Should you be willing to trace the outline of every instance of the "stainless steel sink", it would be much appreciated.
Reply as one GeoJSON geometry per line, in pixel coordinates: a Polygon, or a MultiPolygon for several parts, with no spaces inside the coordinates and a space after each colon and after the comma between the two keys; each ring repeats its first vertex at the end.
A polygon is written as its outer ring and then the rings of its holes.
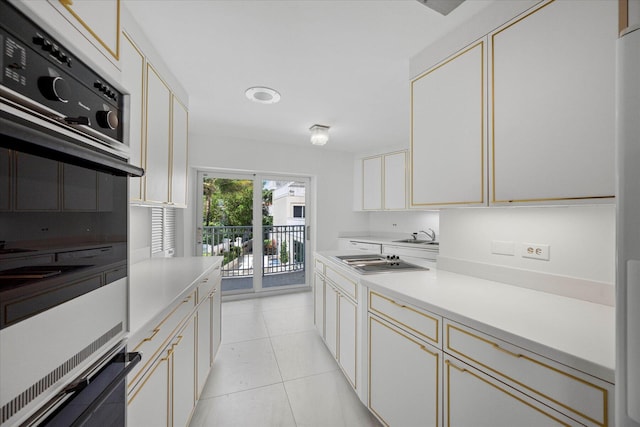
{"type": "Polygon", "coordinates": [[[432,241],[430,240],[410,239],[403,239],[401,240],[395,240],[392,242],[403,243],[419,244],[430,245],[439,245],[439,242],[432,241]]]}

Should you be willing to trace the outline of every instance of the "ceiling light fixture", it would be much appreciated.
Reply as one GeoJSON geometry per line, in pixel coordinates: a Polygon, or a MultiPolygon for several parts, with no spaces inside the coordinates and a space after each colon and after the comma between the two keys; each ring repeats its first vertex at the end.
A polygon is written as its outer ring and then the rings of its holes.
{"type": "Polygon", "coordinates": [[[329,131],[330,127],[323,125],[316,124],[311,126],[309,130],[311,131],[311,143],[315,145],[319,145],[321,146],[326,144],[329,138],[329,131]]]}
{"type": "Polygon", "coordinates": [[[265,104],[272,104],[276,103],[280,101],[281,97],[280,93],[273,89],[265,87],[261,87],[252,87],[246,90],[245,94],[247,98],[255,102],[265,104]]]}

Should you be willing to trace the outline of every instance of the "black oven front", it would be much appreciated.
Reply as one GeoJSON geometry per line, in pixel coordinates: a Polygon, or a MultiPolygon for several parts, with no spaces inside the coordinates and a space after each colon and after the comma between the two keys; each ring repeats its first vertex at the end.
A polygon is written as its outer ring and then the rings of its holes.
{"type": "Polygon", "coordinates": [[[128,176],[142,176],[143,170],[128,163],[127,130],[127,96],[63,45],[6,0],[0,0],[0,407],[0,426],[18,426],[68,389],[70,382],[126,337],[128,326],[128,265],[128,176]]]}

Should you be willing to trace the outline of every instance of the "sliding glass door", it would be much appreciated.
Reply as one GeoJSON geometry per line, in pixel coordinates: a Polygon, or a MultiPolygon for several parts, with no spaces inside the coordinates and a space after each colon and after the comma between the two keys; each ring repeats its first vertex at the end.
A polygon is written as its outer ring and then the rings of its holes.
{"type": "Polygon", "coordinates": [[[308,286],[309,259],[307,230],[309,190],[309,179],[302,177],[284,177],[221,173],[200,171],[197,176],[200,194],[196,235],[196,253],[203,256],[222,256],[222,295],[290,289],[308,286]]]}

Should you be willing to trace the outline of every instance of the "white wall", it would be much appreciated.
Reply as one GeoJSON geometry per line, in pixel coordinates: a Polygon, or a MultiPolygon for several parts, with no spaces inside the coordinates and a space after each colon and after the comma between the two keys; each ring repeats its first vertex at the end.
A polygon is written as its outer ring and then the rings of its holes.
{"type": "MultiPolygon", "coordinates": [[[[429,228],[434,229],[439,240],[440,235],[439,216],[439,211],[389,211],[387,212],[369,212],[369,229],[372,234],[381,235],[402,235],[409,238],[411,233],[418,232],[422,230],[428,231],[429,228]]],[[[426,238],[425,234],[420,234],[420,238],[426,238]]]]}
{"type": "Polygon", "coordinates": [[[440,215],[440,227],[441,233],[440,256],[522,269],[598,282],[613,284],[615,277],[615,207],[611,205],[596,206],[497,208],[466,208],[441,210],[440,215]],[[520,253],[522,243],[550,244],[550,261],[523,258],[520,253]],[[515,256],[491,254],[492,240],[515,242],[515,256]]]}
{"type": "MultiPolygon", "coordinates": [[[[221,137],[191,132],[189,141],[190,187],[195,188],[195,169],[220,169],[250,171],[311,177],[311,197],[307,197],[308,214],[314,214],[311,224],[316,247],[311,250],[326,250],[337,249],[337,240],[339,232],[346,230],[357,231],[366,231],[368,227],[368,218],[366,214],[352,211],[353,165],[353,154],[332,150],[328,147],[316,147],[311,145],[308,140],[301,141],[300,146],[266,141],[252,141],[234,137],[221,137]]],[[[197,197],[191,189],[188,210],[185,214],[185,255],[193,254],[193,229],[195,222],[195,201],[197,197]]]]}

